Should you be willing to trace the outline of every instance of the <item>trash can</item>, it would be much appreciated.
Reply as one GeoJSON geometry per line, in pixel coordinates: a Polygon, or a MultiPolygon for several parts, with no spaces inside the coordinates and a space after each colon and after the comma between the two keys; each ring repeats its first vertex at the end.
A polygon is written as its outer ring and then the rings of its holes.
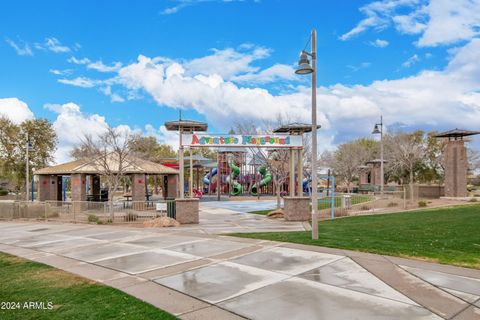
{"type": "Polygon", "coordinates": [[[167,207],[167,216],[171,218],[176,219],[176,207],[175,198],[168,198],[166,199],[167,207]]]}
{"type": "Polygon", "coordinates": [[[351,198],[351,196],[349,195],[343,195],[342,197],[341,204],[341,208],[350,209],[352,205],[351,198]]]}

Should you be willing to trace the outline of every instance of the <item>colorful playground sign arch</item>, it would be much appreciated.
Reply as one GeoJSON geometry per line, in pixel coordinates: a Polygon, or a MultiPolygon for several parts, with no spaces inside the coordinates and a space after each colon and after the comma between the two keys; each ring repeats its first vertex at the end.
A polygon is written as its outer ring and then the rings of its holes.
{"type": "Polygon", "coordinates": [[[301,135],[276,134],[266,135],[242,135],[220,134],[208,134],[184,133],[182,136],[182,145],[192,147],[244,147],[271,148],[301,148],[303,145],[303,140],[301,135]]]}

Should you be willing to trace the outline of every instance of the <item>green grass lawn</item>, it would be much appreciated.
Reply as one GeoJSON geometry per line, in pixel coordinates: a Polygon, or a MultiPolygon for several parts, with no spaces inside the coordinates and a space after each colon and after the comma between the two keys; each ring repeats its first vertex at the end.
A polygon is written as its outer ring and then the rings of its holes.
{"type": "Polygon", "coordinates": [[[40,263],[33,262],[11,255],[0,253],[0,301],[2,305],[0,309],[0,319],[83,319],[176,319],[175,317],[153,306],[120,291],[71,274],[40,263]],[[43,302],[47,308],[49,301],[53,304],[53,310],[31,310],[24,308],[24,302],[43,302]],[[6,310],[6,302],[12,302],[22,308],[14,310],[6,310]]]}
{"type": "Polygon", "coordinates": [[[480,269],[480,204],[438,209],[429,209],[418,211],[380,215],[351,217],[319,222],[319,240],[311,240],[311,232],[284,232],[235,234],[235,236],[270,240],[348,249],[387,255],[406,257],[413,257],[436,262],[480,269]]]}

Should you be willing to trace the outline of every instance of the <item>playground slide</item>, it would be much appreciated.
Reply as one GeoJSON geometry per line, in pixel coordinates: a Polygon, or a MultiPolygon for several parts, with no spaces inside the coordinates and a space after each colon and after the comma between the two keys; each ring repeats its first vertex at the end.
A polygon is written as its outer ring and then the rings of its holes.
{"type": "Polygon", "coordinates": [[[217,174],[217,168],[214,168],[213,170],[205,175],[203,179],[204,184],[208,186],[210,183],[211,178],[217,174]]]}
{"type": "Polygon", "coordinates": [[[232,170],[231,175],[227,177],[226,183],[230,184],[230,179],[232,179],[232,189],[230,193],[230,194],[234,196],[238,195],[242,192],[242,188],[241,184],[234,180],[239,174],[240,173],[240,169],[239,167],[235,165],[235,163],[233,159],[233,155],[230,154],[228,157],[228,162],[227,160],[228,165],[232,170]]]}
{"type": "Polygon", "coordinates": [[[266,166],[261,166],[259,170],[259,172],[263,177],[263,179],[259,182],[261,183],[257,183],[251,187],[251,195],[256,196],[258,195],[258,189],[259,189],[269,184],[272,179],[271,173],[268,171],[266,166]]]}
{"type": "Polygon", "coordinates": [[[309,187],[308,183],[309,185],[307,178],[304,178],[303,181],[303,192],[309,193],[309,187]]]}

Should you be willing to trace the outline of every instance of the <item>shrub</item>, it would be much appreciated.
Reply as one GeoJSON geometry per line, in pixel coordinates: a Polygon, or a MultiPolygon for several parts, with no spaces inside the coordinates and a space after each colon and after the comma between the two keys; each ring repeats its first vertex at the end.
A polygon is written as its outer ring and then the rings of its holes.
{"type": "Polygon", "coordinates": [[[360,208],[360,210],[366,211],[371,209],[370,208],[370,207],[366,205],[362,205],[360,208]]]}
{"type": "Polygon", "coordinates": [[[0,196],[4,196],[8,195],[8,190],[0,189],[0,196]]]}
{"type": "Polygon", "coordinates": [[[136,221],[137,219],[137,214],[129,212],[129,214],[128,212],[125,216],[125,221],[129,221],[128,222],[132,221],[136,221]]]}
{"type": "Polygon", "coordinates": [[[475,202],[479,201],[475,198],[471,198],[470,200],[469,198],[469,202],[475,202]]]}
{"type": "Polygon", "coordinates": [[[99,219],[96,215],[92,214],[88,215],[88,222],[93,223],[98,223],[99,219]]]}
{"type": "Polygon", "coordinates": [[[425,201],[419,201],[418,204],[419,207],[427,207],[427,202],[425,201]]]}
{"type": "Polygon", "coordinates": [[[398,203],[394,202],[389,202],[391,203],[388,203],[387,207],[394,207],[398,206],[398,203]]]}

